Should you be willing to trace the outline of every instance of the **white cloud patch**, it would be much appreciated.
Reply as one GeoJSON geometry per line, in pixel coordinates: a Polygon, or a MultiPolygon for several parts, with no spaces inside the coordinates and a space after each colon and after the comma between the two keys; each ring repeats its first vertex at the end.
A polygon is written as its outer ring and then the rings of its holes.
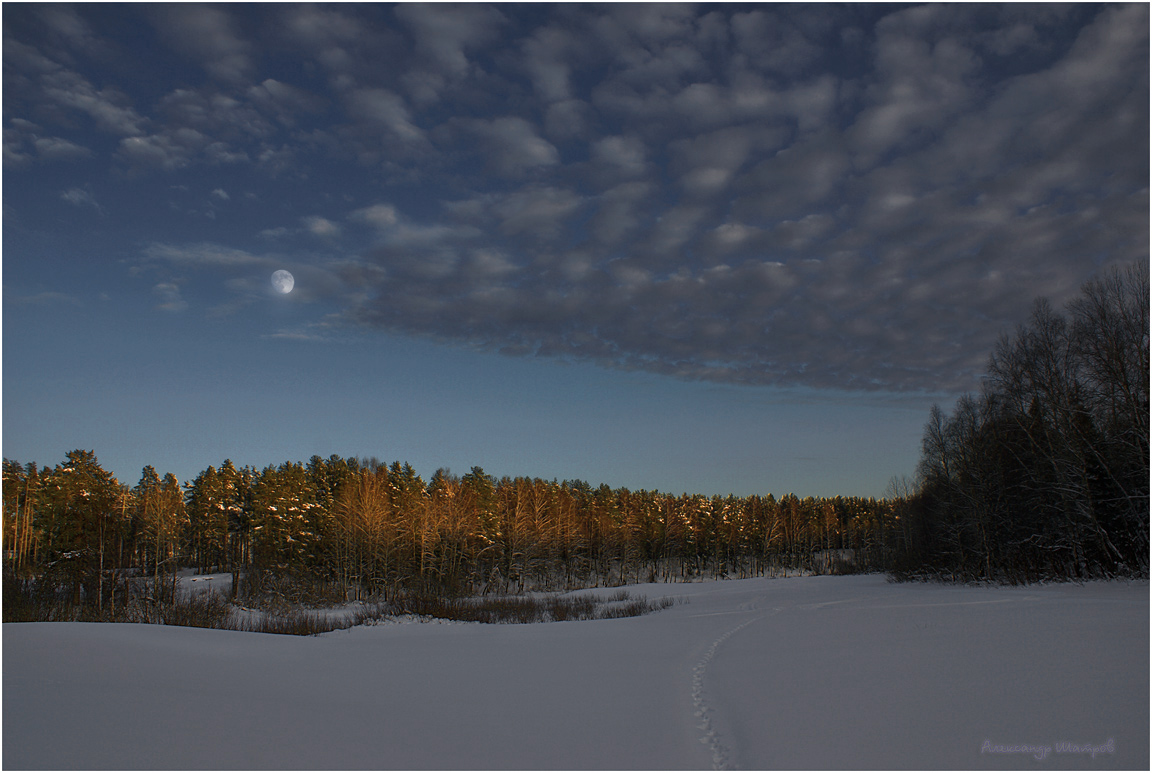
{"type": "Polygon", "coordinates": [[[155,307],[160,310],[172,313],[178,313],[184,311],[188,308],[187,302],[183,299],[179,286],[171,282],[162,282],[153,286],[152,292],[160,301],[155,307]]]}
{"type": "Polygon", "coordinates": [[[594,110],[586,101],[569,99],[551,104],[545,112],[544,128],[547,136],[557,142],[576,139],[585,139],[591,134],[591,128],[594,118],[594,110]]]}
{"type": "Polygon", "coordinates": [[[153,167],[168,171],[179,169],[188,165],[194,152],[199,148],[207,145],[207,138],[192,129],[182,130],[180,138],[168,134],[126,138],[120,141],[119,154],[132,167],[153,167]]]}
{"type": "Polygon", "coordinates": [[[149,9],[152,20],[169,45],[197,62],[212,76],[225,82],[244,82],[254,69],[251,59],[251,46],[236,33],[232,17],[225,7],[210,5],[182,4],[162,4],[149,9]]]}
{"type": "Polygon", "coordinates": [[[407,143],[420,143],[424,141],[424,131],[412,123],[411,115],[402,98],[398,95],[386,89],[375,88],[354,90],[348,97],[348,111],[355,119],[385,130],[391,134],[394,138],[407,143]]]}
{"type": "Polygon", "coordinates": [[[494,204],[492,210],[500,220],[502,232],[510,235],[531,234],[540,238],[554,238],[562,234],[566,221],[582,206],[582,198],[574,191],[547,186],[527,188],[511,194],[494,204]]]}
{"type": "Polygon", "coordinates": [[[319,216],[307,216],[302,219],[305,229],[314,236],[325,238],[329,238],[338,237],[342,231],[341,227],[336,223],[326,218],[319,216]]]}
{"type": "Polygon", "coordinates": [[[267,137],[273,133],[273,126],[253,104],[214,90],[175,89],[159,102],[159,110],[164,115],[169,126],[195,130],[223,140],[233,141],[267,137]]]}
{"type": "Polygon", "coordinates": [[[569,99],[572,95],[571,77],[572,67],[569,62],[573,49],[579,47],[581,43],[570,33],[557,27],[547,27],[538,30],[524,42],[523,47],[525,66],[541,99],[547,102],[559,102],[569,99]]]}
{"type": "Polygon", "coordinates": [[[114,134],[131,136],[141,134],[147,121],[134,110],[124,92],[112,87],[98,90],[88,81],[77,73],[61,69],[42,75],[39,80],[41,92],[44,96],[60,107],[87,114],[100,129],[114,134]]]}
{"type": "Polygon", "coordinates": [[[606,245],[617,245],[638,232],[644,222],[645,205],[653,194],[655,186],[649,182],[633,181],[624,183],[606,191],[597,198],[598,208],[589,225],[589,229],[596,240],[606,245]]]}
{"type": "Polygon", "coordinates": [[[504,116],[492,120],[472,119],[463,122],[463,127],[478,140],[485,151],[489,167],[494,171],[507,177],[519,177],[534,169],[558,165],[560,160],[558,149],[539,135],[533,125],[522,117],[504,116]]]}
{"type": "Polygon", "coordinates": [[[43,158],[53,160],[73,160],[92,156],[92,151],[87,148],[62,138],[55,137],[37,138],[33,143],[38,155],[43,158]]]}
{"type": "Polygon", "coordinates": [[[468,4],[453,6],[411,3],[397,5],[394,10],[395,16],[410,29],[415,37],[415,49],[440,71],[453,76],[462,76],[468,71],[470,64],[467,52],[495,38],[504,19],[503,14],[494,7],[468,4]]]}
{"type": "Polygon", "coordinates": [[[378,229],[384,229],[396,224],[398,220],[397,210],[390,204],[379,203],[356,210],[349,215],[349,219],[367,224],[378,229]]]}
{"type": "Polygon", "coordinates": [[[246,251],[211,243],[180,245],[153,243],[142,252],[148,260],[170,263],[177,265],[207,267],[230,267],[272,265],[276,260],[266,257],[258,256],[246,251]]]}
{"type": "Polygon", "coordinates": [[[274,116],[279,122],[287,126],[295,126],[302,117],[320,112],[324,107],[324,100],[311,92],[271,78],[267,78],[259,84],[248,88],[247,95],[252,103],[265,114],[274,116]]]}
{"type": "Polygon", "coordinates": [[[70,204],[80,207],[90,207],[97,210],[102,210],[91,191],[85,188],[74,187],[64,191],[60,194],[60,198],[70,204]]]}
{"type": "Polygon", "coordinates": [[[636,137],[618,136],[609,136],[594,142],[591,148],[591,161],[601,178],[607,180],[636,177],[644,174],[647,168],[646,157],[647,152],[643,141],[636,137]]]}

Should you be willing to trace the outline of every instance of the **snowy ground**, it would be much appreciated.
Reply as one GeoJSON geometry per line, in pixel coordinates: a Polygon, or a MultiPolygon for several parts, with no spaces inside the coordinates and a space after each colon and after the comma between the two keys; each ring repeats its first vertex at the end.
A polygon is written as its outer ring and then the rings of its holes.
{"type": "Polygon", "coordinates": [[[633,587],[633,595],[684,597],[688,602],[641,618],[529,625],[407,624],[365,626],[309,638],[157,626],[101,624],[3,624],[3,768],[165,769],[641,769],[774,768],[1149,769],[1149,587],[1147,582],[1000,588],[888,584],[882,576],[767,579],[633,587]]]}

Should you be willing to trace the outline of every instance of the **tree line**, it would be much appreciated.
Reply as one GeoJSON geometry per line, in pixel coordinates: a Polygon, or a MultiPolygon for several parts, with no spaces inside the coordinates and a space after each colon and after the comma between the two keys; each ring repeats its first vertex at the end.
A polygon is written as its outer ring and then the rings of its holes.
{"type": "Polygon", "coordinates": [[[1035,302],[1029,320],[1012,335],[1003,336],[990,357],[980,393],[961,396],[950,416],[934,405],[925,429],[917,477],[908,503],[909,547],[894,567],[899,575],[1022,582],[1048,578],[1070,579],[1121,576],[1147,576],[1149,563],[1149,283],[1147,265],[1114,270],[1085,284],[1063,313],[1042,299],[1035,302]]]}
{"type": "Polygon", "coordinates": [[[161,479],[153,467],[145,467],[137,485],[128,487],[102,468],[92,451],[76,450],[53,469],[4,459],[3,490],[5,559],[10,577],[40,579],[78,603],[114,606],[127,591],[130,578],[162,579],[181,567],[234,574],[233,590],[241,599],[281,598],[287,601],[386,598],[392,593],[413,589],[449,594],[486,594],[715,577],[749,577],[795,570],[825,571],[884,567],[902,547],[897,503],[886,499],[683,495],[524,477],[496,479],[477,466],[461,477],[441,469],[425,482],[410,465],[330,456],[257,469],[225,463],[208,467],[183,487],[170,473],[161,479]]]}

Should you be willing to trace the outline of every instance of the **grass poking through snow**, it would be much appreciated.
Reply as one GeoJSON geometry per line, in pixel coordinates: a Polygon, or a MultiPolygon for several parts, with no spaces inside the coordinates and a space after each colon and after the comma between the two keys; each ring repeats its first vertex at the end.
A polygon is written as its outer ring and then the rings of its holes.
{"type": "Polygon", "coordinates": [[[68,605],[57,599],[47,600],[21,588],[9,585],[5,590],[5,622],[30,621],[69,621],[142,623],[208,628],[258,633],[312,635],[380,622],[407,615],[436,619],[493,624],[523,624],[633,617],[668,608],[678,602],[666,597],[651,602],[643,595],[635,597],[623,589],[603,598],[593,595],[549,595],[454,598],[425,593],[401,593],[394,600],[369,603],[345,610],[294,609],[280,614],[237,608],[222,596],[212,593],[186,594],[173,592],[164,602],[142,597],[112,610],[98,611],[90,607],[68,605]]]}
{"type": "Polygon", "coordinates": [[[433,596],[407,596],[395,602],[401,614],[409,614],[461,621],[488,623],[531,623],[607,619],[637,616],[667,608],[676,602],[666,597],[652,603],[643,596],[632,598],[627,591],[620,591],[605,600],[591,595],[565,596],[506,596],[502,597],[449,599],[433,596]]]}

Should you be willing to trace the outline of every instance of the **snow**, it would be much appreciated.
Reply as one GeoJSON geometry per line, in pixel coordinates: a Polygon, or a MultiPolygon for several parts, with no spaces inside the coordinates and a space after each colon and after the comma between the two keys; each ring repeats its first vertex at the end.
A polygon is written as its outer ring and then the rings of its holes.
{"type": "Polygon", "coordinates": [[[632,595],[681,597],[685,602],[639,618],[526,625],[385,623],[305,638],[144,625],[36,623],[3,625],[3,768],[484,769],[635,769],[776,768],[1149,769],[1149,587],[1147,582],[1005,588],[894,584],[874,575],[748,580],[630,587],[632,595]]]}

